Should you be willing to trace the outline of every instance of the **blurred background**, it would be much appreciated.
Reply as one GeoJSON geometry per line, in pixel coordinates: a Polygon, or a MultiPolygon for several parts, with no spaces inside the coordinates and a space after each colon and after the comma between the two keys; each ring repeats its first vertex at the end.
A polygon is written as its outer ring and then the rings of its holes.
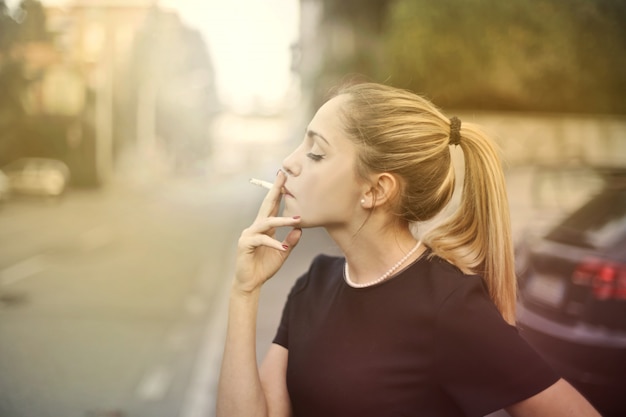
{"type": "MultiPolygon", "coordinates": [[[[606,415],[626,415],[622,389],[626,379],[626,45],[626,3],[616,0],[441,0],[203,0],[0,0],[0,417],[106,417],[212,416],[226,319],[225,309],[235,247],[240,232],[253,218],[265,191],[247,184],[251,176],[271,181],[284,156],[301,140],[306,125],[331,88],[345,81],[370,80],[413,90],[431,99],[448,114],[482,124],[502,149],[509,192],[520,286],[520,331],[556,369],[578,387],[606,415]]],[[[259,319],[259,358],[271,342],[287,291],[317,252],[337,253],[323,231],[307,230],[298,249],[264,290],[259,319]]]]}

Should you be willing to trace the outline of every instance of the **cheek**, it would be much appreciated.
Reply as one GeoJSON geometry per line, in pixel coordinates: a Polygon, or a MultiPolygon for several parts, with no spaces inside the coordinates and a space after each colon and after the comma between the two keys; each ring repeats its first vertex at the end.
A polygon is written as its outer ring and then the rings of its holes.
{"type": "Polygon", "coordinates": [[[327,207],[342,211],[353,207],[358,198],[359,189],[352,173],[345,169],[337,170],[317,180],[316,185],[311,183],[311,190],[316,190],[307,195],[307,200],[313,205],[327,207]],[[313,197],[316,201],[312,201],[313,197]]]}
{"type": "Polygon", "coordinates": [[[356,174],[349,164],[339,162],[323,166],[311,166],[306,171],[306,175],[302,175],[297,179],[298,183],[293,188],[298,190],[296,201],[287,197],[285,201],[285,215],[302,215],[303,219],[310,216],[316,217],[321,216],[345,216],[346,210],[353,210],[361,198],[356,174]]]}
{"type": "Polygon", "coordinates": [[[355,195],[359,194],[359,183],[353,170],[348,166],[343,166],[333,171],[331,175],[326,180],[329,185],[329,189],[328,192],[335,195],[339,195],[343,199],[349,199],[354,198],[355,195]]]}

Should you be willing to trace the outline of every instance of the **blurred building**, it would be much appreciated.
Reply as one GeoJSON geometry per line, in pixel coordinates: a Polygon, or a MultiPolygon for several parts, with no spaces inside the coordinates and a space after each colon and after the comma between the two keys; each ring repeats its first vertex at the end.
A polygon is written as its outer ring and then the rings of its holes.
{"type": "Polygon", "coordinates": [[[64,7],[51,7],[46,10],[48,28],[55,36],[55,46],[61,57],[56,68],[49,68],[42,82],[42,89],[48,92],[49,107],[47,113],[73,115],[78,117],[68,128],[66,139],[68,143],[68,162],[72,168],[74,178],[85,183],[99,183],[107,180],[111,173],[115,151],[115,93],[122,85],[121,79],[132,49],[135,33],[144,21],[153,2],[145,0],[122,1],[110,0],[77,0],[64,7]],[[69,108],[63,105],[68,94],[74,98],[75,105],[69,108]]]}
{"type": "Polygon", "coordinates": [[[174,10],[162,8],[154,0],[75,0],[64,6],[43,7],[37,0],[24,0],[11,21],[20,37],[0,51],[0,64],[6,56],[14,65],[15,79],[24,80],[15,90],[15,99],[6,105],[14,114],[14,134],[0,139],[0,149],[9,149],[7,159],[32,156],[49,157],[64,160],[71,168],[74,185],[96,185],[107,181],[113,172],[116,160],[125,149],[131,147],[139,148],[139,152],[152,153],[157,146],[171,153],[200,154],[199,149],[208,149],[208,122],[218,106],[214,82],[214,71],[207,47],[199,33],[185,26],[174,10]]]}

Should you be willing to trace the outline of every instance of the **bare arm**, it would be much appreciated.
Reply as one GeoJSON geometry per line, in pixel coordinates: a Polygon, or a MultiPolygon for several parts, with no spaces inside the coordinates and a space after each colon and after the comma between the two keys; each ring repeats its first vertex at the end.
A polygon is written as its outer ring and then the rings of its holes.
{"type": "Polygon", "coordinates": [[[285,412],[289,410],[287,396],[285,404],[286,387],[282,395],[276,395],[284,381],[286,366],[286,349],[273,347],[268,354],[268,359],[264,363],[263,379],[261,378],[256,359],[256,324],[261,286],[276,273],[300,238],[301,232],[297,227],[300,218],[277,217],[281,196],[281,188],[285,180],[284,174],[280,174],[264,200],[253,224],[242,232],[238,245],[235,275],[230,297],[228,325],[217,396],[217,417],[287,416],[285,412]],[[286,227],[294,227],[282,243],[275,239],[275,228],[286,227]]]}
{"type": "Polygon", "coordinates": [[[272,344],[269,349],[267,354],[263,361],[260,370],[262,384],[265,394],[270,417],[288,417],[292,416],[291,404],[287,388],[286,379],[288,352],[284,347],[276,344],[272,344]]]}
{"type": "Polygon", "coordinates": [[[577,391],[565,380],[561,379],[554,384],[538,394],[525,400],[506,408],[506,410],[512,417],[542,417],[546,416],[555,417],[600,417],[600,415],[582,395],[577,391]]]}
{"type": "Polygon", "coordinates": [[[256,321],[259,296],[258,292],[249,295],[236,294],[234,290],[230,300],[227,333],[218,389],[217,404],[217,417],[244,416],[268,416],[266,403],[257,369],[256,354],[256,321]]]}

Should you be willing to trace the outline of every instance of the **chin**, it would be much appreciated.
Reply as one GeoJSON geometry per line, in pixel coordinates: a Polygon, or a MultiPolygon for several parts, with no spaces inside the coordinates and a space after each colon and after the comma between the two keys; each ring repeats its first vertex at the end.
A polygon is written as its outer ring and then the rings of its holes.
{"type": "Polygon", "coordinates": [[[297,212],[295,202],[290,198],[285,198],[283,201],[283,216],[291,216],[300,215],[302,214],[297,212]]]}
{"type": "Polygon", "coordinates": [[[285,217],[292,217],[297,215],[299,214],[295,212],[295,210],[286,207],[283,209],[282,216],[285,217]]]}

